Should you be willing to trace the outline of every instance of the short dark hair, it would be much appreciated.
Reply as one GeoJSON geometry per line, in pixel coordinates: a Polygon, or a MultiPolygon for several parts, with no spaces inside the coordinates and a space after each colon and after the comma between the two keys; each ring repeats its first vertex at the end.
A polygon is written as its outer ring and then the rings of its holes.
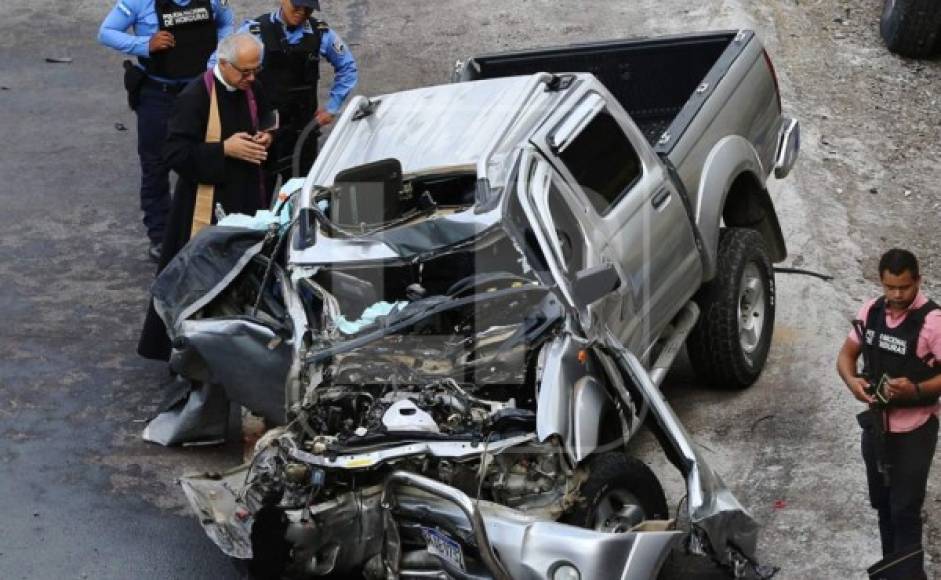
{"type": "Polygon", "coordinates": [[[891,274],[897,276],[901,275],[904,271],[909,271],[915,279],[919,279],[919,265],[916,256],[910,251],[898,248],[887,251],[881,258],[879,264],[879,271],[880,279],[887,270],[891,274]]]}

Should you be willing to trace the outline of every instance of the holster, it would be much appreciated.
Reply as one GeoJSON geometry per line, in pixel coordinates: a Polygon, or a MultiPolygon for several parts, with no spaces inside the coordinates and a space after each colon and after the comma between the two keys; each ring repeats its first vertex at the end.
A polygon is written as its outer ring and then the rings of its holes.
{"type": "Polygon", "coordinates": [[[147,77],[146,73],[129,60],[124,60],[122,64],[124,68],[124,84],[127,94],[128,104],[131,110],[136,110],[140,101],[140,95],[141,89],[147,77]]]}
{"type": "Polygon", "coordinates": [[[887,436],[885,408],[873,406],[863,412],[858,414],[856,418],[858,423],[863,430],[870,432],[872,437],[874,454],[878,470],[883,479],[883,485],[888,486],[890,482],[890,473],[891,463],[887,453],[887,436]]]}

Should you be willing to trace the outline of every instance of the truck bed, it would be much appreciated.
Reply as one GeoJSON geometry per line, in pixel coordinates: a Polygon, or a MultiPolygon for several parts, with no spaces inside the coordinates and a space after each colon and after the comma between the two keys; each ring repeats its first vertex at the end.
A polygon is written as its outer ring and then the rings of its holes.
{"type": "Polygon", "coordinates": [[[468,62],[460,81],[475,80],[540,73],[592,73],[601,81],[632,117],[657,153],[668,153],[699,110],[710,90],[697,93],[697,88],[706,83],[708,89],[713,88],[726,73],[753,33],[730,31],[724,32],[601,42],[546,49],[539,49],[477,57],[468,62]],[[661,140],[665,133],[670,136],[661,140]]]}

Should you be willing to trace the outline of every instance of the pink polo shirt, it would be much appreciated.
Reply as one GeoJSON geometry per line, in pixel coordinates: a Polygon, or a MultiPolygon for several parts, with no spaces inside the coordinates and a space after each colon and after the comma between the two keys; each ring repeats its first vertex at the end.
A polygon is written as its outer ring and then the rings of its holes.
{"type": "MultiPolygon", "coordinates": [[[[889,431],[899,433],[912,431],[923,425],[932,414],[938,414],[941,409],[941,403],[930,406],[906,408],[896,408],[888,410],[888,421],[889,431]]],[[[941,365],[941,310],[933,310],[926,318],[917,342],[916,353],[917,357],[924,358],[929,352],[934,354],[935,360],[933,366],[941,365]]],[[[904,321],[910,311],[919,308],[929,301],[920,291],[914,301],[906,311],[896,313],[886,308],[886,323],[889,328],[896,328],[904,321]]],[[[869,311],[877,299],[871,299],[858,311],[857,318],[866,322],[869,311]]],[[[855,330],[851,330],[848,337],[854,344],[860,344],[855,330]]]]}

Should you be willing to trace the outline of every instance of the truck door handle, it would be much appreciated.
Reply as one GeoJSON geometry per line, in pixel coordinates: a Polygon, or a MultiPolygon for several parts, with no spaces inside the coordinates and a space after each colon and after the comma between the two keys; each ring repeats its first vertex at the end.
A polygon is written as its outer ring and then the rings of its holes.
{"type": "Polygon", "coordinates": [[[658,210],[665,205],[665,203],[669,200],[671,193],[669,189],[664,189],[657,193],[653,198],[651,203],[654,208],[658,210]]]}

